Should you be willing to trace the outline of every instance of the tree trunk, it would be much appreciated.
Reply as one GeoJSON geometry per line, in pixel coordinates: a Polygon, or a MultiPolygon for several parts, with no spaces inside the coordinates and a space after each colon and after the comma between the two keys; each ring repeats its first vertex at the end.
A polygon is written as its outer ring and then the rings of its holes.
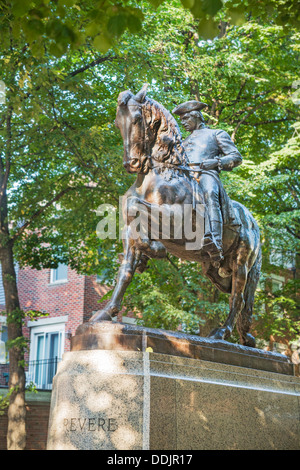
{"type": "Polygon", "coordinates": [[[25,382],[24,359],[24,344],[22,332],[22,314],[20,309],[13,257],[12,243],[8,243],[6,247],[2,249],[2,254],[1,258],[2,266],[2,276],[5,293],[8,333],[9,357],[9,391],[10,395],[8,415],[7,450],[24,450],[26,443],[26,431],[25,382]]]}
{"type": "MultiPolygon", "coordinates": [[[[7,446],[7,450],[24,450],[26,443],[26,418],[25,395],[24,345],[24,340],[22,332],[23,317],[23,313],[20,309],[13,253],[13,242],[10,237],[8,225],[8,217],[6,188],[3,188],[1,193],[0,222],[0,256],[2,267],[2,277],[5,295],[5,302],[7,318],[9,358],[9,396],[8,419],[7,446]]],[[[2,177],[0,182],[2,183],[2,177]]]]}
{"type": "MultiPolygon", "coordinates": [[[[13,241],[10,236],[8,216],[7,185],[10,174],[10,170],[13,152],[12,145],[13,138],[12,131],[13,105],[11,101],[11,93],[8,92],[6,98],[7,103],[5,120],[6,126],[4,152],[1,152],[0,163],[0,259],[2,266],[2,277],[5,295],[5,302],[7,318],[9,361],[9,396],[8,419],[7,446],[7,450],[24,450],[26,443],[26,422],[25,389],[24,352],[25,341],[22,333],[23,313],[20,309],[13,252],[13,241]]],[[[16,70],[18,61],[14,58],[11,67],[11,74],[7,78],[7,89],[12,90],[17,78],[16,70]]],[[[10,29],[10,44],[11,56],[14,57],[13,38],[10,29]]]]}

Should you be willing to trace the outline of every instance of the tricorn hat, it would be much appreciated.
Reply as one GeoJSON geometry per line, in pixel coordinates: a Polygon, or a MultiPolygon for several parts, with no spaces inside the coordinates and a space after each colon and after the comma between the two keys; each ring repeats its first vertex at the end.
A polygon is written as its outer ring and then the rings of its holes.
{"type": "Polygon", "coordinates": [[[208,106],[207,104],[194,100],[193,100],[182,103],[171,112],[178,115],[180,115],[193,111],[200,111],[204,108],[208,106]]]}

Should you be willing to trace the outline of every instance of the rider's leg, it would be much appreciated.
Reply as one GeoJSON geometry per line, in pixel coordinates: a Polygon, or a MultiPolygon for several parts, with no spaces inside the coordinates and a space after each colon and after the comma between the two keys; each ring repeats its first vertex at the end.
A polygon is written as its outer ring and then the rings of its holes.
{"type": "Polygon", "coordinates": [[[208,251],[213,261],[217,264],[222,260],[222,245],[223,225],[223,221],[219,197],[219,186],[215,178],[207,174],[202,174],[200,178],[200,185],[207,211],[208,227],[206,230],[203,240],[203,249],[208,251]]]}

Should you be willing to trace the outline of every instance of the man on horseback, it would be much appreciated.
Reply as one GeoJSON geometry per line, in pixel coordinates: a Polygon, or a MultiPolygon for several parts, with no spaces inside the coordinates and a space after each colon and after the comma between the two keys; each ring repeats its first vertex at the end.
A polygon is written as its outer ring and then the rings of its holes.
{"type": "Polygon", "coordinates": [[[235,226],[234,217],[234,212],[229,198],[226,193],[219,177],[221,170],[229,171],[242,163],[242,157],[228,134],[223,130],[206,127],[201,110],[207,106],[206,104],[193,100],[181,104],[173,110],[173,113],[179,115],[184,128],[191,133],[183,142],[189,161],[189,165],[193,171],[193,175],[199,184],[202,196],[207,209],[208,223],[203,240],[203,250],[209,253],[214,267],[219,267],[223,257],[223,246],[222,242],[223,228],[223,224],[235,226]]]}

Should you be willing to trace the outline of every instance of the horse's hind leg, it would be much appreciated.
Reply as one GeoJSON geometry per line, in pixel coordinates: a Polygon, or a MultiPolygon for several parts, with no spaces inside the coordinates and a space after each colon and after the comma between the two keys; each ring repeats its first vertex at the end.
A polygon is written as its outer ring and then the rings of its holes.
{"type": "Polygon", "coordinates": [[[259,279],[261,266],[261,253],[259,252],[258,256],[248,275],[245,289],[244,294],[244,298],[245,304],[240,315],[237,320],[237,329],[240,336],[240,340],[241,344],[251,347],[255,347],[256,345],[255,338],[249,333],[252,321],[252,316],[254,300],[255,293],[259,279]]]}
{"type": "Polygon", "coordinates": [[[130,229],[128,229],[124,243],[124,257],[120,267],[117,280],[116,285],[111,298],[107,305],[101,310],[95,313],[89,321],[111,321],[114,316],[120,311],[123,298],[125,292],[132,279],[133,276],[140,259],[140,252],[136,248],[134,241],[130,237],[130,229]]]}
{"type": "Polygon", "coordinates": [[[247,257],[245,251],[242,249],[238,255],[237,260],[233,268],[232,281],[232,288],[230,302],[230,312],[227,319],[222,327],[216,328],[210,333],[209,337],[215,339],[224,340],[230,337],[234,328],[235,324],[240,313],[244,307],[244,290],[246,285],[247,279],[247,272],[246,261],[247,257]]]}

